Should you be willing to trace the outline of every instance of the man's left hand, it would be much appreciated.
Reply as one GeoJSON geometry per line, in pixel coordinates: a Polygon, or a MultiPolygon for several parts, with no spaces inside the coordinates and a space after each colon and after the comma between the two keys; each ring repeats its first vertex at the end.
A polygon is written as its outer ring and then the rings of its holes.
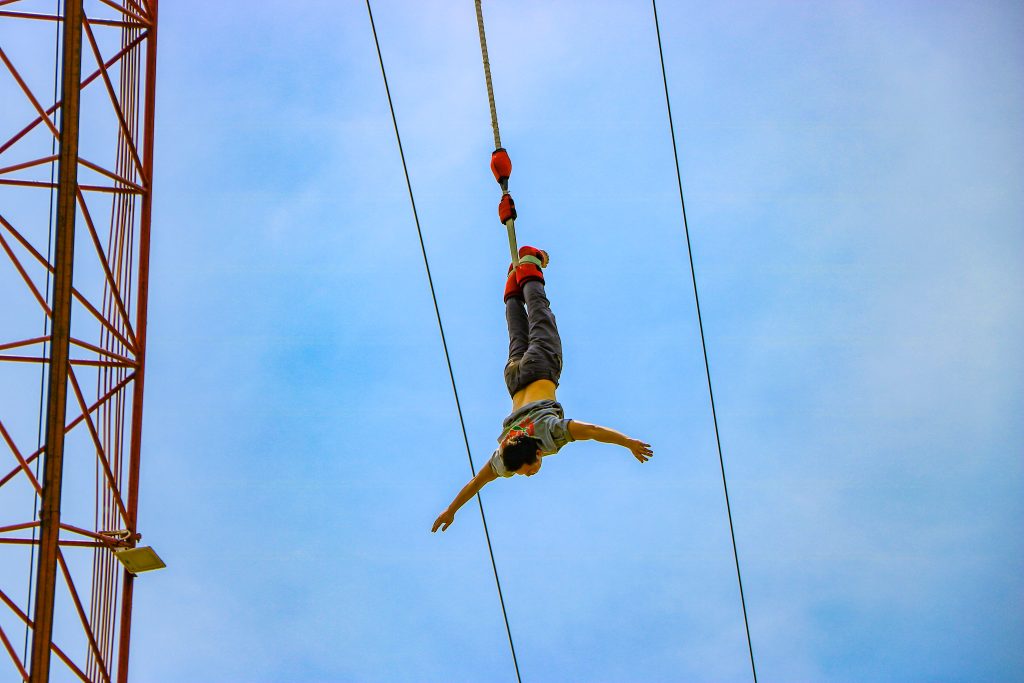
{"type": "Polygon", "coordinates": [[[626,446],[637,460],[642,463],[654,456],[650,444],[634,439],[629,439],[626,446]]]}

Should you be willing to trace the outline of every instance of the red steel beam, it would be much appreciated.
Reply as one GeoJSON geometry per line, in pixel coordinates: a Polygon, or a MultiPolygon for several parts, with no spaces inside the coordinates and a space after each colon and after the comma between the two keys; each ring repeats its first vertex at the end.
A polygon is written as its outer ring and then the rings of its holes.
{"type": "Polygon", "coordinates": [[[143,24],[147,23],[145,18],[130,11],[126,6],[120,5],[109,0],[98,0],[101,2],[121,12],[126,16],[130,17],[143,24]]]}
{"type": "Polygon", "coordinates": [[[6,167],[0,168],[0,174],[5,174],[50,163],[59,159],[59,155],[53,155],[47,157],[28,161],[6,167]]]}
{"type": "MultiPolygon", "coordinates": [[[[108,68],[120,60],[146,37],[147,33],[142,33],[124,47],[87,78],[81,82],[81,89],[85,88],[99,77],[102,68],[108,68]]],[[[19,140],[41,123],[48,122],[49,118],[56,110],[62,106],[62,102],[58,101],[45,111],[43,116],[38,117],[0,147],[0,155],[12,146],[19,140]]]]}
{"type": "MultiPolygon", "coordinates": [[[[69,363],[74,366],[105,368],[117,368],[128,369],[134,367],[134,364],[114,361],[91,360],[85,359],[70,359],[69,363]]],[[[0,355],[0,361],[9,362],[45,364],[49,364],[49,359],[42,357],[21,356],[9,355],[0,355]]]]}
{"type": "MultiPolygon", "coordinates": [[[[111,322],[102,314],[81,294],[76,289],[72,288],[72,295],[96,320],[106,331],[114,336],[128,349],[134,351],[134,343],[123,336],[111,322]]],[[[0,226],[4,227],[32,257],[52,275],[54,271],[53,266],[22,236],[18,230],[0,215],[0,226]]],[[[51,311],[34,286],[24,269],[5,241],[2,234],[0,234],[0,246],[3,246],[17,269],[21,272],[23,278],[36,295],[48,317],[52,315],[51,311]]]]}
{"type": "MultiPolygon", "coordinates": [[[[132,407],[128,484],[128,528],[133,534],[137,533],[138,501],[141,449],[147,327],[153,176],[157,57],[158,0],[149,0],[148,7],[151,23],[146,55],[143,136],[143,164],[148,173],[147,191],[141,198],[137,308],[136,336],[136,357],[137,365],[132,407]]],[[[123,581],[118,652],[118,683],[128,683],[128,671],[134,578],[126,569],[123,573],[123,581]]]]}
{"type": "MultiPolygon", "coordinates": [[[[61,547],[90,548],[96,549],[101,548],[107,549],[110,547],[101,542],[93,541],[60,540],[59,545],[61,547]]],[[[0,545],[37,545],[39,540],[30,538],[0,538],[0,545]]]]}
{"type": "MultiPolygon", "coordinates": [[[[136,165],[136,169],[143,178],[145,184],[147,180],[143,165],[136,148],[135,142],[132,138],[128,124],[125,118],[107,70],[101,66],[101,76],[107,90],[111,105],[119,123],[123,139],[136,165]]],[[[87,19],[83,24],[84,31],[96,60],[99,65],[104,63],[96,40],[87,19]]]]}
{"type": "Polygon", "coordinates": [[[31,291],[36,300],[41,306],[48,317],[52,316],[52,312],[47,304],[42,294],[36,286],[32,279],[22,265],[2,234],[0,234],[0,245],[6,253],[24,281],[31,291]]]}
{"type": "Polygon", "coordinates": [[[46,452],[40,512],[41,524],[30,672],[30,683],[48,683],[49,678],[60,527],[60,511],[70,346],[70,328],[77,186],[81,60],[82,44],[83,0],[68,0],[65,5],[64,34],[62,53],[62,97],[59,170],[58,175],[56,239],[54,265],[52,337],[47,399],[46,452]]]}
{"type": "Polygon", "coordinates": [[[0,61],[3,61],[9,71],[27,98],[39,114],[41,118],[46,124],[55,138],[59,138],[59,133],[54,125],[44,113],[41,105],[14,65],[0,46],[0,61]]]}
{"type": "MultiPolygon", "coordinates": [[[[0,17],[8,18],[49,21],[58,22],[63,21],[63,17],[56,15],[50,15],[35,13],[8,11],[0,11],[0,17]]],[[[149,25],[135,22],[95,19],[91,19],[90,22],[95,25],[126,28],[143,28],[149,25]]]]}
{"type": "Polygon", "coordinates": [[[130,322],[130,318],[116,279],[110,267],[98,233],[96,229],[83,194],[79,190],[78,195],[78,203],[83,215],[84,221],[106,278],[106,283],[115,304],[116,309],[120,316],[120,321],[124,326],[129,337],[137,340],[137,336],[130,322]]]}
{"type": "MultiPolygon", "coordinates": [[[[78,160],[81,165],[91,169],[102,175],[114,181],[125,185],[139,195],[145,191],[143,187],[123,177],[117,175],[113,172],[87,160],[80,156],[78,160]]],[[[31,160],[5,167],[0,168],[0,176],[18,171],[45,165],[58,160],[58,155],[54,155],[46,157],[31,160]]]]}
{"type": "Polygon", "coordinates": [[[14,349],[41,343],[47,343],[50,339],[49,335],[30,339],[11,342],[4,344],[0,344],[0,351],[2,351],[14,349]]]}
{"type": "MultiPolygon", "coordinates": [[[[86,683],[90,683],[89,679],[62,649],[58,647],[55,643],[51,643],[52,652],[58,656],[78,678],[86,683]]],[[[28,617],[4,591],[0,589],[0,602],[3,602],[28,628],[33,628],[33,623],[28,617]]]]}
{"type": "MultiPolygon", "coordinates": [[[[79,189],[84,192],[95,192],[109,194],[136,195],[141,194],[138,189],[127,187],[115,187],[96,185],[80,185],[79,189]]],[[[2,179],[0,185],[20,187],[32,187],[42,189],[55,189],[59,188],[59,184],[40,181],[2,179]]]]}
{"type": "MultiPolygon", "coordinates": [[[[134,380],[134,373],[127,376],[123,379],[115,386],[89,407],[87,414],[95,412],[103,405],[134,380]]],[[[69,433],[82,422],[85,420],[86,414],[82,414],[67,424],[64,430],[65,434],[69,433]]],[[[16,468],[0,479],[0,487],[2,487],[18,474],[20,468],[16,468]]],[[[45,445],[25,459],[26,463],[30,464],[40,457],[45,449],[45,445]]]]}
{"type": "Polygon", "coordinates": [[[15,665],[18,669],[23,681],[28,680],[29,675],[1,626],[0,629],[0,641],[2,641],[4,646],[15,665]]]}
{"type": "Polygon", "coordinates": [[[88,407],[73,369],[69,368],[68,375],[73,389],[83,414],[86,418],[86,424],[95,446],[97,458],[102,466],[107,479],[107,484],[112,494],[122,516],[125,521],[129,520],[128,512],[123,502],[123,497],[117,485],[117,480],[113,473],[101,439],[96,427],[88,413],[88,407]]]}
{"type": "Polygon", "coordinates": [[[63,555],[58,548],[57,555],[58,562],[85,633],[86,633],[95,660],[99,666],[104,681],[109,682],[111,677],[107,672],[107,667],[104,661],[87,615],[63,555]]]}
{"type": "Polygon", "coordinates": [[[42,494],[42,487],[29,467],[28,462],[24,459],[7,430],[4,426],[2,420],[0,420],[0,434],[18,461],[19,466],[26,475],[35,490],[37,496],[42,494]]]}

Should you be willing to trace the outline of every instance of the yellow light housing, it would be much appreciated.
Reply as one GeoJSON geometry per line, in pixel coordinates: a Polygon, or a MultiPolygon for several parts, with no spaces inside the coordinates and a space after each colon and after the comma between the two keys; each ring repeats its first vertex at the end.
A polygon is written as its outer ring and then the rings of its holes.
{"type": "Polygon", "coordinates": [[[166,565],[152,548],[148,546],[115,550],[114,553],[117,558],[124,566],[126,570],[133,574],[165,568],[166,565]]]}

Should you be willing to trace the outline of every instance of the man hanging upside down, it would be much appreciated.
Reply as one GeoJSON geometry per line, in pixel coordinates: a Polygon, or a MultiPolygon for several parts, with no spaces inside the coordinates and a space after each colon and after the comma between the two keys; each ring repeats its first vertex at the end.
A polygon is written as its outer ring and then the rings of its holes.
{"type": "Polygon", "coordinates": [[[546,252],[525,245],[520,250],[520,265],[514,269],[510,266],[504,296],[510,341],[509,358],[504,371],[505,380],[513,402],[512,412],[504,421],[498,447],[487,464],[463,488],[448,507],[434,522],[432,531],[445,530],[453,523],[456,512],[487,484],[499,477],[510,477],[516,474],[532,476],[541,470],[542,457],[554,454],[571,441],[594,440],[624,446],[641,464],[653,456],[650,445],[609,428],[564,418],[563,407],[556,401],[556,390],[562,367],[562,349],[555,319],[545,292],[543,271],[549,260],[546,252]]]}

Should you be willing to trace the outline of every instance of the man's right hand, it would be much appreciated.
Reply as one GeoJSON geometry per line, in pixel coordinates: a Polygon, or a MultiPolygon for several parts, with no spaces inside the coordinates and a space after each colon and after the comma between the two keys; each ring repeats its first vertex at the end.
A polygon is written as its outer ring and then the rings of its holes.
{"type": "Polygon", "coordinates": [[[431,532],[436,532],[439,527],[443,533],[454,521],[454,513],[447,509],[441,513],[435,521],[431,532]]]}

